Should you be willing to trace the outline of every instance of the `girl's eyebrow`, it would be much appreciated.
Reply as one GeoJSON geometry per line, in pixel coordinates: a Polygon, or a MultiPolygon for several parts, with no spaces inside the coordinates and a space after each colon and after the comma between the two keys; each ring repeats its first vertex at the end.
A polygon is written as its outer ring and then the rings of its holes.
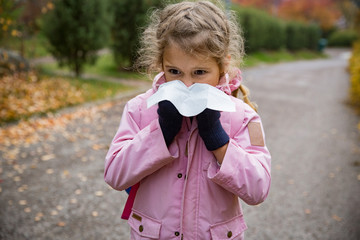
{"type": "Polygon", "coordinates": [[[179,68],[174,66],[169,65],[165,65],[166,68],[179,68]]]}
{"type": "MultiPolygon", "coordinates": [[[[196,67],[191,68],[193,69],[212,69],[210,67],[200,66],[196,66],[196,67]]],[[[165,65],[165,67],[170,68],[178,68],[180,67],[176,67],[171,65],[165,65]]]]}
{"type": "Polygon", "coordinates": [[[203,66],[196,66],[198,67],[194,67],[193,70],[209,70],[212,68],[203,66]]]}

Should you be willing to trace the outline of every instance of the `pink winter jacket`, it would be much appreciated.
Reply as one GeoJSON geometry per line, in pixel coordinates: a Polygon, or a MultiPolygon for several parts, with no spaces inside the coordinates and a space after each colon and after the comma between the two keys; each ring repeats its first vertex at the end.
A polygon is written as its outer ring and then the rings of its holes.
{"type": "MultiPolygon", "coordinates": [[[[196,118],[184,118],[181,130],[175,138],[171,145],[167,147],[158,121],[157,106],[147,108],[146,100],[155,92],[153,88],[134,98],[126,104],[119,128],[113,140],[106,157],[104,178],[106,182],[116,190],[123,190],[139,182],[140,184],[128,222],[131,228],[131,239],[174,239],[197,240],[222,239],[243,239],[246,227],[239,198],[248,204],[255,205],[264,201],[268,194],[271,178],[270,174],[271,160],[270,154],[266,146],[252,145],[250,138],[248,126],[249,122],[262,123],[257,113],[241,100],[231,96],[232,101],[236,103],[236,112],[222,112],[220,120],[224,129],[230,137],[230,141],[222,165],[218,164],[213,154],[207,150],[198,132],[196,118]]],[[[260,135],[264,135],[261,127],[260,135]]]]}

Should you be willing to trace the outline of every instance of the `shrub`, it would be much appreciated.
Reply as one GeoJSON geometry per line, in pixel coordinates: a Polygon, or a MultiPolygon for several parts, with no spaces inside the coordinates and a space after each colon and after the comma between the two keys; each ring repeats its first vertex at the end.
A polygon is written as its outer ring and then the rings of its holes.
{"type": "Polygon", "coordinates": [[[287,23],[286,28],[286,45],[287,49],[292,50],[299,50],[306,47],[306,35],[305,28],[306,28],[304,24],[297,22],[292,21],[287,23]]]}
{"type": "Polygon", "coordinates": [[[118,66],[128,65],[132,66],[136,58],[136,54],[139,43],[140,32],[146,23],[146,17],[147,12],[150,7],[156,7],[160,6],[161,0],[120,0],[111,0],[111,6],[114,15],[114,19],[112,29],[112,36],[113,40],[112,47],[115,61],[118,66]]]}
{"type": "Polygon", "coordinates": [[[350,80],[350,100],[351,104],[352,104],[359,109],[360,109],[360,41],[356,41],[353,46],[352,56],[351,57],[349,61],[349,69],[351,77],[350,80]]]}
{"type": "Polygon", "coordinates": [[[43,31],[51,46],[49,50],[61,65],[67,65],[79,76],[85,63],[94,63],[96,58],[96,52],[105,46],[109,38],[110,31],[109,27],[110,23],[109,13],[107,11],[107,1],[87,0],[58,0],[54,2],[55,8],[45,16],[43,24],[43,31]]]}
{"type": "Polygon", "coordinates": [[[318,48],[319,41],[321,37],[321,30],[318,24],[311,24],[307,26],[306,46],[307,49],[312,50],[317,50],[318,48]]]}
{"type": "Polygon", "coordinates": [[[341,31],[336,31],[332,33],[329,37],[328,42],[329,46],[346,47],[351,47],[353,42],[358,39],[358,35],[355,31],[351,30],[343,30],[341,31]]]}
{"type": "Polygon", "coordinates": [[[307,24],[293,21],[289,22],[286,22],[270,15],[263,11],[255,9],[241,7],[237,5],[232,8],[236,13],[240,24],[244,34],[245,42],[245,47],[247,52],[255,52],[263,49],[268,50],[278,50],[286,47],[288,50],[296,50],[305,49],[316,50],[317,48],[320,37],[320,27],[315,24],[307,24]]]}
{"type": "Polygon", "coordinates": [[[285,46],[285,28],[284,23],[280,20],[276,18],[271,16],[265,12],[260,10],[249,8],[245,8],[238,6],[233,6],[233,9],[237,15],[238,19],[244,34],[245,42],[245,47],[247,52],[254,52],[263,49],[279,50],[285,46]]]}

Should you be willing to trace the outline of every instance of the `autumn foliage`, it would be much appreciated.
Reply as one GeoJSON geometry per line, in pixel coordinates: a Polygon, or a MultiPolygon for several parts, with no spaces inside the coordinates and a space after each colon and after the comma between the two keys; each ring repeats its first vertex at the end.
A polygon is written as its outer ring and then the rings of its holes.
{"type": "Polygon", "coordinates": [[[11,120],[15,120],[23,117],[30,116],[36,113],[43,113],[63,107],[84,102],[83,92],[72,85],[63,79],[59,78],[49,78],[45,77],[41,79],[34,73],[30,72],[30,73],[17,74],[4,76],[0,78],[0,124],[11,120]]]}
{"type": "Polygon", "coordinates": [[[349,70],[351,75],[350,84],[350,99],[351,103],[359,109],[360,109],[360,41],[356,41],[358,42],[354,43],[353,48],[352,56],[349,61],[349,70]]]}
{"type": "Polygon", "coordinates": [[[234,3],[237,3],[243,6],[250,6],[263,9],[279,17],[289,20],[294,20],[309,23],[316,23],[320,25],[322,29],[328,29],[334,26],[335,23],[339,18],[341,14],[337,4],[338,4],[337,0],[279,0],[275,1],[261,0],[233,0],[234,3]]]}

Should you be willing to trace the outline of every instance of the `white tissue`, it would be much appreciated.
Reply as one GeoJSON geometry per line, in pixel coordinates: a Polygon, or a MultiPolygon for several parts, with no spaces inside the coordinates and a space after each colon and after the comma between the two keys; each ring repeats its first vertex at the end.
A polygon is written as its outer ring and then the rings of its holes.
{"type": "Polygon", "coordinates": [[[179,80],[175,80],[173,81],[167,82],[161,85],[160,86],[157,92],[147,99],[147,106],[148,108],[156,104],[161,101],[166,100],[170,101],[177,109],[181,115],[188,117],[197,115],[207,108],[219,111],[235,112],[235,104],[231,100],[229,96],[220,90],[210,85],[206,84],[196,83],[187,88],[184,83],[179,80]]]}

